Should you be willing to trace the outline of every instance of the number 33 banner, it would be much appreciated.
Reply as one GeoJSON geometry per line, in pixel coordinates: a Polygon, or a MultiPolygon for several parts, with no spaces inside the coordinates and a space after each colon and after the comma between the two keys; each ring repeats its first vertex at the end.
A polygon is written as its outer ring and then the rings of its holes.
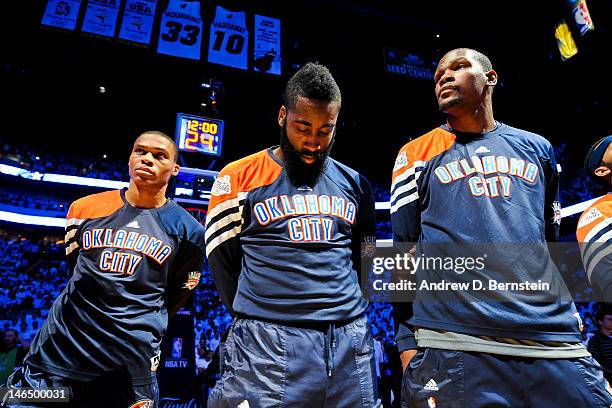
{"type": "Polygon", "coordinates": [[[169,0],[168,6],[161,18],[160,33],[157,52],[169,55],[199,60],[200,56],[202,25],[202,20],[200,14],[200,1],[195,1],[169,0]]]}
{"type": "Polygon", "coordinates": [[[215,18],[210,27],[210,37],[208,55],[208,62],[215,63],[237,68],[248,69],[248,31],[246,25],[246,13],[229,11],[217,5],[216,10],[215,18]]]}

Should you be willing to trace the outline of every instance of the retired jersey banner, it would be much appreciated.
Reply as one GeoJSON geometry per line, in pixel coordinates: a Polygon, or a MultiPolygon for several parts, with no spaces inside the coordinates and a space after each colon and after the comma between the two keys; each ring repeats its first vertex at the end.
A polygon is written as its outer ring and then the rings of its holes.
{"type": "Polygon", "coordinates": [[[570,4],[572,8],[573,15],[582,36],[589,31],[594,30],[594,25],[592,20],[585,0],[570,0],[570,4]]]}
{"type": "Polygon", "coordinates": [[[75,30],[81,4],[81,0],[48,0],[47,6],[42,21],[43,25],[51,26],[71,30],[75,30]]]}
{"type": "Polygon", "coordinates": [[[555,36],[557,40],[557,44],[563,61],[568,59],[577,54],[578,50],[567,24],[564,20],[556,26],[555,32],[555,36]]]}
{"type": "Polygon", "coordinates": [[[89,0],[87,6],[85,15],[81,30],[81,31],[97,35],[109,37],[114,37],[121,0],[89,0]]]}
{"type": "Polygon", "coordinates": [[[124,11],[119,37],[121,39],[149,45],[156,7],[157,0],[127,0],[124,11]]]}
{"type": "Polygon", "coordinates": [[[218,6],[216,8],[215,18],[210,27],[210,37],[208,55],[209,62],[247,70],[248,66],[248,32],[246,24],[246,16],[245,12],[233,12],[218,6]]]}
{"type": "Polygon", "coordinates": [[[160,27],[160,32],[157,52],[163,54],[199,60],[200,56],[202,29],[202,19],[200,13],[200,1],[195,1],[169,0],[168,6],[162,15],[160,27]]]}
{"type": "Polygon", "coordinates": [[[254,70],[280,75],[281,73],[281,50],[280,45],[281,39],[280,20],[275,18],[266,17],[266,16],[255,15],[253,62],[254,70]]]}

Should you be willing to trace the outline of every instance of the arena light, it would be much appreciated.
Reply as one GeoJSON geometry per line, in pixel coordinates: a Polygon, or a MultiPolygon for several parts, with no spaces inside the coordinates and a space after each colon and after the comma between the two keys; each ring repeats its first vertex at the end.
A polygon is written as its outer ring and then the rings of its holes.
{"type": "Polygon", "coordinates": [[[120,189],[129,186],[128,182],[117,181],[92,178],[84,177],[63,175],[50,173],[45,173],[42,178],[43,181],[76,185],[116,189],[120,189]]]}
{"type": "Polygon", "coordinates": [[[9,222],[22,224],[43,226],[65,228],[65,218],[60,218],[39,216],[27,215],[4,211],[0,211],[0,220],[9,222]]]}

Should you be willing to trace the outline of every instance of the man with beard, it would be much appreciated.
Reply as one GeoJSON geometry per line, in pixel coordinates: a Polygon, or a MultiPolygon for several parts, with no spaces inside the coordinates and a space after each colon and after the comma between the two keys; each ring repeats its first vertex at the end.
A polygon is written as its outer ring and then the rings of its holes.
{"type": "Polygon", "coordinates": [[[595,201],[580,217],[577,227],[577,238],[580,245],[583,263],[589,279],[594,289],[599,301],[612,302],[612,194],[610,193],[612,185],[612,134],[599,140],[593,144],[586,156],[584,165],[586,173],[608,193],[595,201]]]}
{"type": "Polygon", "coordinates": [[[368,182],[356,172],[329,157],[341,103],[340,91],[328,68],[308,62],[288,81],[277,119],[281,130],[280,146],[270,148],[232,163],[220,172],[213,186],[206,224],[206,250],[212,275],[222,300],[235,318],[228,335],[222,357],[222,375],[209,399],[209,407],[335,407],[339,406],[372,407],[377,405],[372,335],[364,312],[368,306],[358,284],[362,243],[370,245],[374,242],[375,226],[373,197],[368,182]]]}
{"type": "Polygon", "coordinates": [[[399,327],[396,338],[404,370],[402,407],[438,406],[443,407],[610,407],[612,403],[601,369],[581,343],[581,321],[569,294],[562,299],[564,284],[548,253],[547,241],[556,241],[561,217],[558,199],[558,173],[552,145],[544,137],[494,121],[492,96],[498,77],[488,57],[473,49],[459,48],[446,53],[439,62],[434,75],[435,91],[440,110],[447,115],[447,122],[402,147],[396,160],[391,187],[391,216],[395,243],[416,243],[417,254],[447,253],[455,257],[470,246],[469,257],[482,257],[482,266],[465,271],[441,270],[424,266],[416,270],[417,281],[440,282],[441,277],[448,282],[483,282],[488,291],[417,292],[414,303],[396,304],[395,311],[399,327]],[[496,290],[493,282],[522,282],[547,282],[548,286],[529,290],[496,290]]]}

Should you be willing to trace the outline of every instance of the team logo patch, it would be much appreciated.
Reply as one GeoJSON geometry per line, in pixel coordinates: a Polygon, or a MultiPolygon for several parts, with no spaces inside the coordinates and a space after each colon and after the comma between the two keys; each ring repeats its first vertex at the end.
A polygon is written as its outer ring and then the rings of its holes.
{"type": "Polygon", "coordinates": [[[201,275],[201,272],[195,271],[191,272],[190,271],[188,275],[188,279],[185,283],[183,287],[185,289],[193,290],[199,283],[201,275]]]}
{"type": "Polygon", "coordinates": [[[211,194],[215,196],[219,196],[229,194],[231,193],[231,183],[229,174],[221,177],[216,178],[211,190],[211,194]]]}
{"type": "Polygon", "coordinates": [[[248,400],[245,400],[241,402],[237,407],[238,408],[250,408],[250,406],[248,400]]]}
{"type": "Polygon", "coordinates": [[[150,358],[151,364],[151,371],[154,372],[156,371],[159,365],[160,361],[161,351],[159,351],[156,355],[150,358]]]}
{"type": "Polygon", "coordinates": [[[436,401],[435,397],[431,396],[433,397],[429,397],[427,401],[427,407],[430,408],[436,408],[436,401]]]}
{"type": "Polygon", "coordinates": [[[154,401],[149,399],[145,399],[147,400],[142,400],[135,403],[129,406],[129,408],[153,408],[154,404],[154,401]]]}
{"type": "Polygon", "coordinates": [[[591,209],[586,212],[586,213],[582,215],[578,223],[578,228],[581,228],[589,224],[599,218],[603,218],[603,214],[596,208],[591,208],[591,209]]]}
{"type": "Polygon", "coordinates": [[[362,241],[362,254],[360,255],[364,256],[373,257],[376,251],[376,237],[370,236],[366,237],[364,237],[362,241]]]}
{"type": "Polygon", "coordinates": [[[400,153],[396,159],[393,170],[394,172],[407,165],[408,164],[406,154],[404,151],[400,153]]]}
{"type": "Polygon", "coordinates": [[[560,225],[561,221],[561,205],[559,201],[555,201],[552,206],[554,211],[553,222],[555,224],[560,225]]]}

